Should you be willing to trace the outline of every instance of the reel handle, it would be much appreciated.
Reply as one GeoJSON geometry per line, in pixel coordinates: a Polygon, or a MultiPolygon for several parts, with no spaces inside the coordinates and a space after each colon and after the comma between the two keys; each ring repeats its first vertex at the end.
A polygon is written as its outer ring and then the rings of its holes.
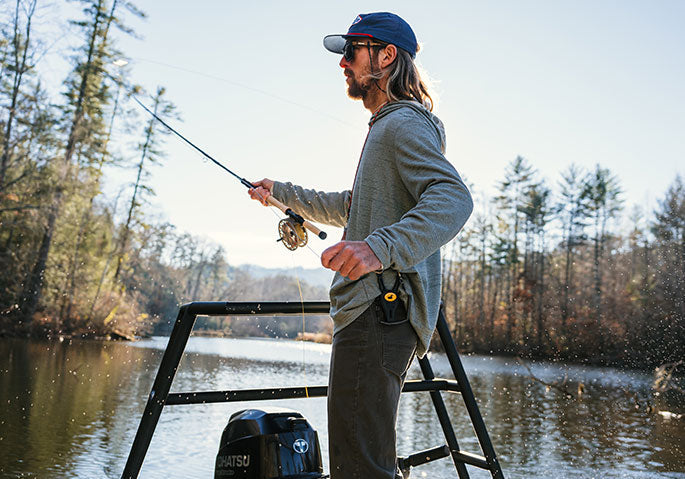
{"type": "MultiPolygon", "coordinates": [[[[310,231],[316,235],[321,239],[326,239],[327,235],[326,233],[307,220],[303,221],[302,226],[310,231]]],[[[276,199],[272,196],[267,196],[266,201],[271,205],[276,207],[281,210],[284,214],[288,214],[289,208],[285,205],[276,199]]]]}

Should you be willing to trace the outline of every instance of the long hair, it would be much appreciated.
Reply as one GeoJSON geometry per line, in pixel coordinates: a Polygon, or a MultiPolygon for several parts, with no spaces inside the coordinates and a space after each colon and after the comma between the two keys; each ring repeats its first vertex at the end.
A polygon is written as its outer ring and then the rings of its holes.
{"type": "Polygon", "coordinates": [[[387,74],[387,80],[386,93],[390,101],[407,100],[417,101],[432,112],[434,105],[433,100],[421,78],[419,71],[410,54],[404,50],[398,47],[397,50],[397,56],[394,62],[383,70],[379,72],[373,72],[371,76],[378,81],[387,74]]]}

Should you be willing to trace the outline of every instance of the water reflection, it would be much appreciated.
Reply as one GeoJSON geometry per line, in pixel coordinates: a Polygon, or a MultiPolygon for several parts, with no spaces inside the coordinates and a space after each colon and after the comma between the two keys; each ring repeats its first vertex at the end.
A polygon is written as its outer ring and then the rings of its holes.
{"type": "MultiPolygon", "coordinates": [[[[488,428],[508,478],[685,477],[685,421],[647,412],[644,407],[650,400],[650,375],[609,369],[567,367],[548,364],[533,366],[534,375],[546,381],[557,380],[568,374],[570,388],[583,381],[587,389],[581,400],[570,399],[562,393],[529,380],[526,369],[507,359],[474,356],[463,358],[488,428]]],[[[55,343],[0,340],[0,465],[0,477],[119,478],[167,339],[157,338],[133,344],[87,342],[55,343]]],[[[329,346],[280,341],[191,338],[172,391],[187,391],[326,384],[329,346]]],[[[141,473],[142,478],[211,478],[221,432],[231,412],[251,406],[276,405],[300,410],[320,433],[323,456],[327,456],[324,398],[264,402],[165,407],[141,473]]],[[[428,394],[403,394],[398,422],[398,449],[402,455],[443,444],[444,440],[428,394]]],[[[478,453],[479,448],[460,396],[445,395],[462,449],[478,453]]],[[[457,477],[448,459],[417,468],[412,477],[447,478],[457,477]]],[[[449,365],[442,355],[431,358],[437,376],[449,376],[449,365]]],[[[473,478],[490,477],[485,473],[471,468],[473,478]]],[[[414,367],[409,377],[418,379],[421,373],[414,367]]],[[[684,412],[671,403],[670,410],[679,414],[684,412]]]]}

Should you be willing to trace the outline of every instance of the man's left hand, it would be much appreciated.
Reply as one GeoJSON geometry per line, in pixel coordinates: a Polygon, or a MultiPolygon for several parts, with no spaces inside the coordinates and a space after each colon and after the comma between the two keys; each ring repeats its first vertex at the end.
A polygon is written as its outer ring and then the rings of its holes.
{"type": "Polygon", "coordinates": [[[370,272],[378,270],[382,268],[382,264],[366,242],[362,241],[342,241],[324,250],[321,256],[321,262],[324,267],[338,272],[351,280],[356,280],[370,272]]]}

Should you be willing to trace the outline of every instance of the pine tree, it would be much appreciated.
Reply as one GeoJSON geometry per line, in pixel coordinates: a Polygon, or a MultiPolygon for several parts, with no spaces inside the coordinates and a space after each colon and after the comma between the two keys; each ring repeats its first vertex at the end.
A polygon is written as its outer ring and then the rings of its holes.
{"type": "Polygon", "coordinates": [[[0,280],[0,304],[9,305],[12,312],[16,307],[17,298],[21,293],[23,280],[26,275],[27,266],[35,259],[33,253],[39,240],[40,216],[48,182],[47,165],[55,153],[56,143],[54,127],[54,112],[35,73],[36,59],[39,55],[40,42],[35,39],[33,33],[33,18],[36,14],[36,2],[32,0],[17,0],[6,25],[0,31],[2,35],[1,48],[0,103],[3,107],[0,113],[0,267],[4,274],[0,280]]]}
{"type": "Polygon", "coordinates": [[[584,197],[587,202],[588,216],[592,223],[593,233],[593,265],[592,269],[594,282],[592,301],[599,343],[599,355],[605,355],[606,334],[604,321],[605,317],[602,302],[602,285],[604,250],[607,237],[607,224],[622,208],[622,201],[620,197],[622,192],[617,179],[610,171],[597,165],[594,171],[586,176],[584,190],[584,197]]]}
{"type": "MultiPolygon", "coordinates": [[[[109,146],[115,123],[121,111],[120,104],[122,90],[129,89],[135,93],[138,88],[128,85],[122,73],[116,77],[110,78],[114,83],[116,88],[113,103],[108,121],[107,129],[98,154],[88,159],[87,163],[82,166],[83,185],[80,189],[84,195],[78,222],[78,230],[74,238],[73,249],[69,262],[69,268],[65,286],[61,295],[63,299],[60,317],[67,320],[71,317],[76,296],[77,284],[91,284],[98,276],[103,282],[112,256],[111,252],[107,253],[107,258],[104,262],[103,271],[95,269],[91,271],[86,266],[81,259],[85,256],[82,251],[85,242],[93,235],[98,234],[99,229],[96,221],[94,221],[96,199],[101,193],[100,185],[105,166],[120,163],[115,156],[110,153],[109,146]]],[[[90,320],[94,304],[92,304],[86,318],[90,320]]],[[[132,113],[124,111],[124,116],[128,117],[132,113]]],[[[96,292],[96,296],[100,293],[96,292]]]]}
{"type": "Polygon", "coordinates": [[[657,256],[654,269],[657,273],[656,283],[652,294],[655,307],[656,324],[651,324],[647,335],[650,347],[646,354],[660,356],[662,362],[681,360],[685,355],[685,184],[679,174],[667,191],[655,212],[655,219],[652,225],[652,231],[656,238],[657,256]]]}
{"type": "Polygon", "coordinates": [[[523,275],[527,296],[531,301],[527,311],[530,316],[535,312],[536,322],[536,337],[535,348],[538,352],[542,350],[543,344],[542,335],[546,332],[544,324],[544,315],[543,311],[544,303],[545,277],[546,269],[545,257],[546,253],[545,228],[551,219],[552,209],[550,202],[551,192],[547,187],[537,184],[532,186],[527,190],[526,201],[521,207],[521,211],[524,215],[528,239],[527,242],[525,267],[523,275]]]}
{"type": "MultiPolygon", "coordinates": [[[[15,147],[13,130],[17,120],[17,111],[21,96],[25,74],[32,68],[32,50],[31,40],[32,20],[35,13],[37,0],[16,0],[13,21],[13,33],[11,38],[9,51],[10,61],[3,61],[3,73],[5,70],[10,78],[10,84],[8,95],[7,117],[4,124],[2,151],[0,155],[0,195],[5,190],[8,171],[15,147]],[[24,13],[24,24],[22,30],[22,9],[24,13]]],[[[5,74],[0,77],[4,79],[5,74]]]]}
{"type": "MultiPolygon", "coordinates": [[[[129,248],[138,209],[148,196],[153,195],[155,191],[146,183],[150,176],[150,167],[160,162],[161,151],[158,149],[161,145],[161,139],[169,132],[152,116],[148,121],[144,133],[144,138],[139,147],[141,155],[136,167],[136,179],[134,183],[126,220],[121,230],[118,243],[118,249],[114,281],[118,280],[121,274],[129,248]]],[[[174,116],[175,107],[164,98],[165,88],[159,87],[154,98],[153,111],[159,118],[166,119],[174,116]]]]}
{"type": "Polygon", "coordinates": [[[505,246],[507,267],[506,288],[507,312],[506,337],[511,338],[517,322],[517,314],[515,306],[515,295],[518,288],[520,265],[519,237],[521,233],[521,214],[520,209],[526,194],[532,183],[536,172],[523,157],[517,156],[507,167],[504,180],[499,185],[500,194],[496,198],[496,206],[498,210],[498,217],[500,224],[504,226],[500,240],[505,246]]]}
{"type": "MultiPolygon", "coordinates": [[[[35,263],[27,277],[20,302],[21,310],[24,316],[30,318],[39,306],[42,297],[46,268],[58,220],[71,185],[78,176],[79,158],[90,158],[99,154],[105,131],[103,115],[104,107],[111,99],[104,81],[105,73],[104,67],[111,58],[113,50],[108,39],[110,25],[115,24],[125,30],[123,24],[116,16],[117,0],[108,9],[106,0],[80,0],[84,5],[85,20],[71,22],[85,32],[86,42],[74,55],[74,70],[66,82],[67,89],[65,96],[67,101],[63,113],[63,127],[68,133],[60,160],[56,162],[55,170],[56,174],[54,191],[47,212],[46,223],[35,263]]],[[[140,14],[135,8],[127,2],[122,4],[129,12],[140,14]]]]}
{"type": "Polygon", "coordinates": [[[562,285],[561,316],[561,334],[565,337],[567,333],[567,323],[570,317],[575,317],[574,303],[576,296],[574,292],[577,288],[574,278],[574,267],[577,247],[583,244],[586,240],[585,229],[589,212],[584,187],[583,179],[587,174],[578,165],[571,164],[563,174],[559,182],[560,196],[556,208],[557,213],[562,225],[563,236],[562,243],[565,258],[562,285]]]}

